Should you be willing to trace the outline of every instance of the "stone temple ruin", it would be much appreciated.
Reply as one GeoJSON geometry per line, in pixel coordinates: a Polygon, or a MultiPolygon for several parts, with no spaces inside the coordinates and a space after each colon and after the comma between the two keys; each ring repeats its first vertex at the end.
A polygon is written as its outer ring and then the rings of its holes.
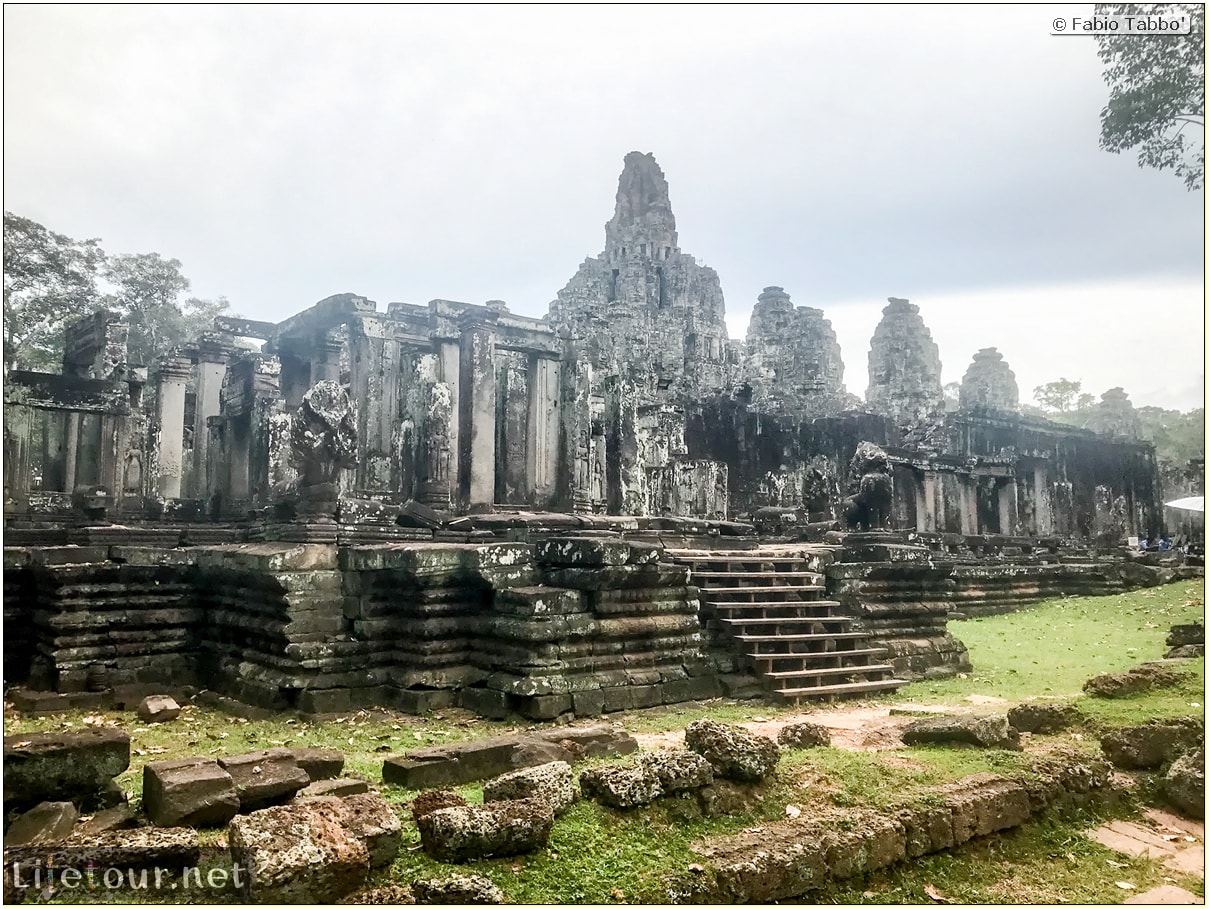
{"type": "Polygon", "coordinates": [[[719,276],[680,249],[667,181],[651,155],[627,154],[602,254],[585,259],[540,320],[513,314],[502,301],[380,305],[354,294],[331,295],[279,324],[220,316],[201,338],[146,367],[127,362],[125,324],[101,311],[68,327],[61,375],[10,370],[4,383],[5,675],[25,710],[122,702],[159,685],[194,685],[261,706],[328,712],[377,703],[415,711],[457,703],[490,715],[585,715],[721,695],[778,694],[789,699],[872,692],[969,667],[947,621],[1064,593],[1105,593],[1195,572],[1172,554],[1129,555],[1124,539],[1160,531],[1162,500],[1153,447],[1138,440],[1129,399],[1119,388],[1105,394],[1098,433],[1021,415],[1014,375],[994,347],[976,352],[961,384],[959,409],[946,413],[937,351],[918,305],[891,297],[870,345],[865,403],[846,391],[840,347],[822,310],[795,306],[781,286],[763,289],[743,343],[728,338],[719,276]]]}

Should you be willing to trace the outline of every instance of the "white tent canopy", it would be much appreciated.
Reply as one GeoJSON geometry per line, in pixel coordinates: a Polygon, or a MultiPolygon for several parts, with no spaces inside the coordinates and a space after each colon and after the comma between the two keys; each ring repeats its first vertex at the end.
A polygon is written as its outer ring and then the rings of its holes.
{"type": "Polygon", "coordinates": [[[1165,507],[1189,511],[1204,513],[1205,509],[1205,499],[1204,495],[1181,498],[1165,503],[1165,507]]]}

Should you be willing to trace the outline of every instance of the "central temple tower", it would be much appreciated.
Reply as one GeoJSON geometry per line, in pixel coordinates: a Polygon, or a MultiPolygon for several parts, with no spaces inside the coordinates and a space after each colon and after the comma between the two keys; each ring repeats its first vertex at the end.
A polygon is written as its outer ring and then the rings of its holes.
{"type": "Polygon", "coordinates": [[[624,377],[638,386],[644,399],[679,403],[727,386],[727,342],[724,299],[716,272],[681,252],[665,176],[651,154],[627,153],[619,181],[614,214],[605,227],[605,252],[586,260],[550,306],[548,321],[580,341],[595,370],[624,377]]]}

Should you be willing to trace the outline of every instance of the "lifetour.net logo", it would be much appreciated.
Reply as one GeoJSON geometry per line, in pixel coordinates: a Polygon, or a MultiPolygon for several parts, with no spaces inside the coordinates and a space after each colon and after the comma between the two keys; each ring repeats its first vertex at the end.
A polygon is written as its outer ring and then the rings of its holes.
{"type": "Polygon", "coordinates": [[[203,860],[194,866],[159,866],[99,865],[92,861],[75,861],[51,854],[44,858],[23,856],[20,860],[5,861],[4,873],[6,890],[32,891],[39,899],[46,900],[58,896],[71,900],[89,901],[90,893],[99,898],[106,894],[112,896],[127,892],[153,891],[163,894],[210,893],[244,890],[249,881],[248,869],[238,863],[232,864],[224,850],[215,854],[213,863],[203,860]]]}

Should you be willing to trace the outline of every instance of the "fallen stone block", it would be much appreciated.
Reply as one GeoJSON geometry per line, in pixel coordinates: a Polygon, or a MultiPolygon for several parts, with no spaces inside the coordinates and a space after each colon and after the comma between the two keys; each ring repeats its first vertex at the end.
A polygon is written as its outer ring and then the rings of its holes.
{"type": "Polygon", "coordinates": [[[580,786],[584,796],[609,807],[625,809],[646,805],[665,795],[704,787],[714,783],[714,771],[709,761],[695,752],[679,750],[664,750],[644,753],[626,764],[591,768],[580,775],[580,786]]]}
{"type": "Polygon", "coordinates": [[[1191,659],[1205,656],[1205,644],[1185,644],[1173,648],[1164,654],[1164,659],[1191,659]]]}
{"type": "Polygon", "coordinates": [[[24,876],[40,867],[45,875],[46,867],[83,869],[91,866],[97,868],[155,868],[174,869],[197,866],[200,854],[200,846],[197,831],[191,828],[168,828],[145,827],[134,829],[112,830],[94,835],[74,834],[63,842],[52,845],[29,845],[4,847],[6,870],[16,868],[24,876]]]}
{"type": "Polygon", "coordinates": [[[67,838],[72,831],[78,818],[78,811],[71,802],[42,802],[15,819],[4,834],[4,846],[17,845],[29,845],[58,843],[67,838]]]}
{"type": "Polygon", "coordinates": [[[311,781],[336,778],[343,772],[345,757],[339,750],[330,748],[308,748],[304,747],[290,748],[281,747],[268,750],[272,754],[287,754],[293,757],[294,761],[307,775],[311,781]]]}
{"type": "Polygon", "coordinates": [[[128,805],[124,804],[105,809],[79,822],[73,834],[81,836],[92,836],[116,830],[132,829],[137,826],[137,820],[133,811],[128,805]]]}
{"type": "Polygon", "coordinates": [[[685,730],[685,742],[687,747],[705,757],[709,762],[718,776],[739,781],[759,781],[772,772],[779,760],[779,749],[776,742],[769,738],[751,733],[741,727],[716,723],[709,720],[698,720],[688,725],[685,730]]]}
{"type": "Polygon", "coordinates": [[[778,734],[777,741],[780,746],[789,748],[802,749],[830,745],[830,732],[828,728],[819,724],[808,722],[801,722],[783,727],[778,734]]]}
{"type": "Polygon", "coordinates": [[[218,758],[218,765],[228,773],[234,783],[239,800],[240,812],[244,813],[286,802],[310,782],[309,776],[297,764],[293,755],[262,751],[218,758]]]}
{"type": "Polygon", "coordinates": [[[391,864],[397,856],[401,843],[401,821],[394,808],[377,794],[367,792],[341,797],[331,797],[339,814],[342,825],[366,846],[371,868],[385,867],[391,864]]]}
{"type": "Polygon", "coordinates": [[[1119,698],[1159,688],[1176,686],[1188,677],[1188,672],[1162,663],[1152,662],[1141,664],[1124,673],[1106,673],[1087,679],[1082,688],[1089,696],[1108,698],[1119,698]]]}
{"type": "Polygon", "coordinates": [[[421,816],[417,821],[424,850],[430,857],[447,862],[463,862],[495,856],[508,856],[530,853],[546,846],[553,823],[553,813],[548,802],[536,799],[492,802],[477,806],[470,805],[440,809],[421,816]]]}
{"type": "Polygon", "coordinates": [[[369,785],[365,780],[351,778],[317,780],[300,789],[295,796],[296,800],[333,796],[342,797],[369,792],[369,785]]]}
{"type": "Polygon", "coordinates": [[[1189,817],[1203,819],[1205,815],[1205,754],[1202,746],[1183,754],[1173,762],[1165,777],[1163,791],[1168,801],[1181,813],[1189,817]]]}
{"type": "Polygon", "coordinates": [[[338,812],[325,803],[315,800],[287,806],[277,806],[234,818],[228,828],[227,837],[232,859],[244,869],[243,894],[249,901],[260,903],[331,903],[364,886],[370,869],[369,854],[366,845],[344,826],[338,812]]]}
{"type": "Polygon", "coordinates": [[[452,905],[475,904],[500,904],[504,902],[503,892],[489,879],[478,875],[454,875],[449,877],[437,879],[420,879],[412,882],[412,891],[415,901],[422,904],[447,904],[452,905]]]}
{"type": "Polygon", "coordinates": [[[16,807],[66,799],[73,801],[91,796],[103,790],[130,765],[130,739],[125,731],[108,727],[96,727],[76,732],[50,733],[4,736],[4,805],[16,807]]]}
{"type": "Polygon", "coordinates": [[[464,806],[468,803],[461,795],[451,790],[429,790],[419,794],[410,805],[413,819],[417,820],[424,815],[443,808],[464,806]]]}
{"type": "Polygon", "coordinates": [[[503,735],[474,741],[429,747],[386,758],[383,765],[383,782],[413,789],[455,785],[491,778],[514,770],[560,760],[572,763],[584,757],[615,756],[631,753],[638,748],[637,742],[627,733],[609,724],[601,723],[582,727],[569,726],[533,733],[503,735]]]}
{"type": "Polygon", "coordinates": [[[1205,628],[1203,623],[1195,622],[1186,624],[1177,624],[1172,626],[1166,639],[1166,646],[1174,648],[1189,645],[1205,645],[1205,628]]]}
{"type": "Polygon", "coordinates": [[[518,800],[529,798],[540,798],[548,802],[557,817],[573,804],[577,796],[571,766],[566,761],[557,761],[504,774],[483,785],[483,802],[518,800]]]}
{"type": "Polygon", "coordinates": [[[173,761],[152,762],[144,765],[143,788],[143,811],[153,823],[160,826],[222,826],[239,812],[240,802],[234,781],[216,760],[208,758],[187,758],[173,761]]]}
{"type": "Polygon", "coordinates": [[[907,745],[922,744],[964,744],[984,748],[1002,748],[1020,750],[1019,732],[1010,725],[1006,716],[958,716],[931,716],[913,722],[903,729],[902,739],[907,745]]]}
{"type": "Polygon", "coordinates": [[[137,715],[142,721],[150,723],[159,723],[173,721],[180,715],[181,707],[172,697],[165,695],[151,695],[142,700],[137,709],[137,715]]]}
{"type": "Polygon", "coordinates": [[[1062,704],[1044,704],[1024,703],[1011,708],[1007,714],[1008,723],[1018,731],[1042,734],[1055,733],[1079,724],[1084,717],[1074,706],[1062,704]]]}
{"type": "Polygon", "coordinates": [[[1198,717],[1181,717],[1164,720],[1153,720],[1144,724],[1112,730],[1101,736],[1100,743],[1105,755],[1113,765],[1123,769],[1153,769],[1173,760],[1181,754],[1204,744],[1204,721],[1198,717]]]}

